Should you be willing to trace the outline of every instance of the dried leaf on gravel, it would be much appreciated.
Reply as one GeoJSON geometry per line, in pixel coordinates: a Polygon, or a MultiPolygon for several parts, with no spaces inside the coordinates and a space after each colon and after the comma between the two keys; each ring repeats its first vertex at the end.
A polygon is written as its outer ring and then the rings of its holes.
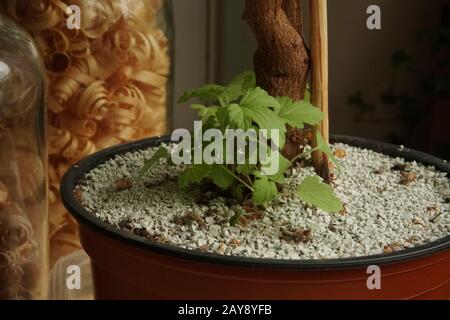
{"type": "Polygon", "coordinates": [[[116,185],[116,191],[120,192],[131,188],[132,186],[132,181],[128,179],[121,179],[117,181],[115,187],[116,185]]]}
{"type": "Polygon", "coordinates": [[[312,238],[312,233],[310,229],[307,229],[300,228],[296,229],[292,229],[288,230],[289,229],[283,229],[281,239],[287,241],[287,242],[300,243],[304,243],[308,242],[313,239],[312,238]]]}
{"type": "Polygon", "coordinates": [[[186,225],[190,225],[194,222],[196,222],[202,230],[206,229],[206,224],[203,218],[198,213],[192,212],[188,212],[185,216],[181,217],[175,217],[173,221],[176,224],[188,226],[186,225]]]}
{"type": "Polygon", "coordinates": [[[416,181],[417,177],[416,173],[412,172],[403,172],[402,171],[401,176],[400,184],[404,185],[408,185],[416,181]]]}

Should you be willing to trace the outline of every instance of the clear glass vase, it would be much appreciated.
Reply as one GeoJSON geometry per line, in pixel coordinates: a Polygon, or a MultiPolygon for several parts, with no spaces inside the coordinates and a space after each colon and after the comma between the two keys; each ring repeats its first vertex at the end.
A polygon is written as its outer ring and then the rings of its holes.
{"type": "Polygon", "coordinates": [[[47,156],[45,130],[45,70],[31,37],[10,19],[0,13],[0,214],[0,299],[44,299],[47,295],[48,269],[49,257],[48,253],[47,178],[47,156]]]}
{"type": "Polygon", "coordinates": [[[49,158],[52,261],[79,248],[76,223],[69,217],[59,200],[59,181],[68,167],[75,162],[96,151],[118,144],[167,133],[171,126],[170,107],[172,99],[171,57],[173,27],[171,1],[157,0],[36,0],[32,1],[16,0],[0,5],[1,9],[25,28],[35,40],[46,65],[48,85],[49,158]]]}

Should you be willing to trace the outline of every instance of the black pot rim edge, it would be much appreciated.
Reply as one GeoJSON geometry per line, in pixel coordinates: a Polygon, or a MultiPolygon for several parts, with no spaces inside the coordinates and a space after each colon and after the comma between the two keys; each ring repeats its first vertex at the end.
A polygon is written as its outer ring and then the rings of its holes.
{"type": "MultiPolygon", "coordinates": [[[[429,256],[450,249],[450,235],[439,240],[413,248],[387,254],[360,257],[316,260],[290,260],[251,258],[232,256],[227,256],[184,249],[171,245],[162,244],[139,237],[129,232],[120,230],[101,220],[83,208],[76,199],[73,191],[79,180],[88,172],[114,156],[147,148],[170,140],[170,136],[161,136],[109,148],[96,153],[80,161],[68,170],[61,181],[61,196],[64,206],[79,223],[87,225],[91,228],[107,236],[145,250],[189,261],[207,263],[218,265],[248,268],[296,270],[314,270],[351,269],[365,267],[372,265],[384,265],[405,262],[429,256]]],[[[450,174],[450,164],[443,160],[414,150],[376,141],[340,135],[332,135],[332,141],[341,142],[354,146],[373,150],[396,157],[403,157],[409,161],[415,161],[435,167],[439,170],[450,174]]]]}

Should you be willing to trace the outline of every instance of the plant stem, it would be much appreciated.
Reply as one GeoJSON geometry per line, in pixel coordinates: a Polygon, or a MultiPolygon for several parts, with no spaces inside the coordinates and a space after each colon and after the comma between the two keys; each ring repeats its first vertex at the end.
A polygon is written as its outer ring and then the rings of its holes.
{"type": "Polygon", "coordinates": [[[291,166],[298,160],[301,158],[303,158],[311,154],[319,149],[318,147],[315,148],[307,152],[304,152],[298,155],[294,158],[291,161],[291,166]]]}
{"type": "Polygon", "coordinates": [[[242,184],[252,192],[254,192],[254,189],[247,183],[237,175],[228,168],[227,166],[223,165],[223,168],[238,181],[242,184]]]}

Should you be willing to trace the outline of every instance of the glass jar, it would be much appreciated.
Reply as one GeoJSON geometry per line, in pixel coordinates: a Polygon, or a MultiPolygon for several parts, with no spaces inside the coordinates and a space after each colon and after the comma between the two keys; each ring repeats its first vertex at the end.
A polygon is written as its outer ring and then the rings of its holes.
{"type": "Polygon", "coordinates": [[[50,203],[52,263],[59,257],[79,248],[76,224],[65,211],[59,200],[59,181],[68,167],[78,160],[101,149],[122,143],[167,133],[170,128],[169,112],[172,99],[171,57],[172,13],[170,1],[156,0],[12,0],[0,7],[32,35],[44,59],[47,71],[48,91],[50,203]]]}
{"type": "Polygon", "coordinates": [[[32,39],[10,19],[0,13],[0,185],[0,299],[44,299],[47,295],[48,269],[48,259],[47,172],[47,155],[45,133],[45,70],[32,39]]]}

